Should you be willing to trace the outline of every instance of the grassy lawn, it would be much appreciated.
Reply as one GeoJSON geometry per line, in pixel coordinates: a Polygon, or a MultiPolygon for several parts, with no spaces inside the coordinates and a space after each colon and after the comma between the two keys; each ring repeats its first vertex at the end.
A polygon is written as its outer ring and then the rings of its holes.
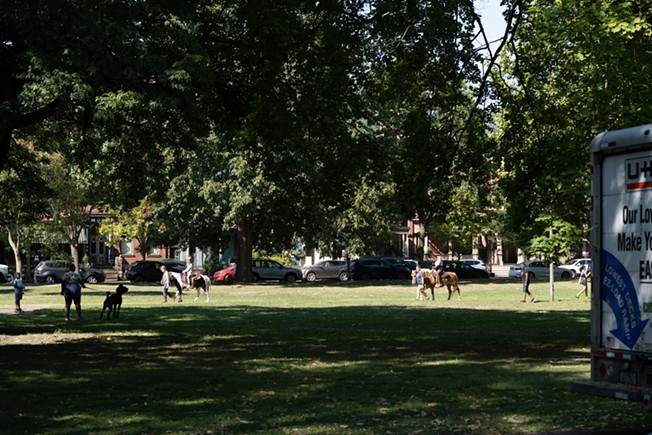
{"type": "Polygon", "coordinates": [[[556,282],[554,302],[549,301],[549,283],[536,281],[530,288],[540,302],[523,304],[519,284],[516,280],[462,281],[462,299],[448,301],[440,288],[435,301],[415,301],[415,287],[407,283],[385,282],[360,283],[262,284],[234,287],[213,285],[210,303],[202,296],[195,304],[188,295],[182,303],[162,303],[159,285],[129,285],[119,320],[98,320],[105,293],[116,285],[95,285],[83,292],[84,321],[65,322],[59,286],[29,286],[23,301],[24,315],[13,314],[13,292],[9,286],[0,286],[0,432],[5,433],[228,433],[317,434],[332,433],[373,434],[438,433],[482,434],[541,433],[595,429],[652,429],[652,413],[647,405],[570,393],[571,382],[589,379],[590,302],[573,297],[579,288],[575,281],[556,282]]]}

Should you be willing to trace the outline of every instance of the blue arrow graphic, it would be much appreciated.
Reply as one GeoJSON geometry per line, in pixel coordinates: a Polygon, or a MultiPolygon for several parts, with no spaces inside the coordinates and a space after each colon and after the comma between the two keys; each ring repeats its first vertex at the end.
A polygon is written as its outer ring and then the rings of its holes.
{"type": "Polygon", "coordinates": [[[602,276],[602,300],[607,303],[612,310],[617,322],[617,328],[609,331],[630,349],[634,347],[649,320],[642,321],[639,302],[635,287],[630,275],[624,266],[617,258],[607,251],[603,249],[602,276]]]}

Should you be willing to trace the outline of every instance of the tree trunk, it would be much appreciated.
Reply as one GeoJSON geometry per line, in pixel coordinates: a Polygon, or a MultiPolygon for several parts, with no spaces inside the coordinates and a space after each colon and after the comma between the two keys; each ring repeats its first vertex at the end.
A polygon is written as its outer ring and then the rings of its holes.
{"type": "Polygon", "coordinates": [[[80,231],[75,228],[71,229],[70,246],[70,250],[74,265],[77,271],[79,271],[79,235],[80,231]]]}
{"type": "Polygon", "coordinates": [[[236,246],[237,262],[236,273],[235,280],[239,282],[253,282],[253,277],[251,265],[254,233],[253,228],[253,224],[251,220],[245,218],[239,222],[238,227],[236,246]]]}
{"type": "Polygon", "coordinates": [[[25,275],[23,278],[24,281],[29,281],[31,282],[33,278],[31,275],[32,266],[31,257],[31,249],[29,249],[29,244],[28,242],[27,247],[28,247],[26,251],[26,262],[25,275]]]}
{"type": "Polygon", "coordinates": [[[21,242],[19,233],[17,234],[15,240],[11,232],[8,228],[7,230],[8,234],[8,240],[12,248],[14,255],[16,267],[16,272],[21,273],[22,278],[22,261],[20,253],[20,246],[21,242]]]}

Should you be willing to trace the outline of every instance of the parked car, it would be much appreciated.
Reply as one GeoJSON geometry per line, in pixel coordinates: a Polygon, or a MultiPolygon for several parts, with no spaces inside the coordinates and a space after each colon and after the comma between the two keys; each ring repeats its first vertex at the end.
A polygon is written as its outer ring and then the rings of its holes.
{"type": "Polygon", "coordinates": [[[393,263],[386,259],[379,257],[363,257],[351,263],[351,278],[355,280],[386,279],[411,279],[411,271],[406,264],[393,263]]]}
{"type": "Polygon", "coordinates": [[[461,261],[457,261],[443,260],[443,265],[444,271],[450,271],[455,272],[460,279],[467,279],[486,278],[490,277],[489,273],[485,270],[473,267],[466,263],[461,261]]]}
{"type": "Polygon", "coordinates": [[[227,284],[233,283],[235,278],[236,264],[231,266],[217,271],[213,274],[212,278],[214,281],[223,282],[227,284]]]}
{"type": "Polygon", "coordinates": [[[592,260],[589,258],[582,258],[580,259],[575,259],[563,265],[559,266],[560,269],[565,269],[571,271],[571,278],[575,278],[580,272],[580,267],[584,265],[588,267],[589,271],[592,269],[592,260]]]}
{"type": "Polygon", "coordinates": [[[104,282],[106,278],[104,271],[97,269],[92,268],[80,267],[79,272],[85,282],[93,284],[94,283],[104,282]]]}
{"type": "Polygon", "coordinates": [[[263,280],[276,280],[287,281],[288,283],[292,283],[303,278],[301,270],[293,267],[285,266],[271,259],[252,259],[252,270],[254,281],[263,280]]]}
{"type": "Polygon", "coordinates": [[[185,263],[177,260],[164,260],[160,261],[144,260],[139,260],[129,265],[124,275],[125,280],[128,280],[132,282],[160,282],[162,277],[161,266],[165,264],[167,271],[178,272],[182,272],[185,267],[185,263]]]}
{"type": "MultiPolygon", "coordinates": [[[[549,264],[539,260],[534,260],[532,261],[525,261],[524,263],[531,279],[540,278],[545,279],[549,279],[550,275],[550,271],[549,264]]],[[[567,279],[572,277],[571,271],[558,267],[554,267],[553,271],[555,279],[567,279]]],[[[511,266],[507,276],[514,278],[520,278],[521,274],[520,263],[514,266],[511,266]]]]}
{"type": "MultiPolygon", "coordinates": [[[[38,263],[35,269],[34,278],[37,283],[45,283],[52,284],[57,282],[61,282],[64,274],[69,271],[69,262],[62,260],[46,260],[38,263]]],[[[81,266],[78,271],[84,281],[90,283],[104,282],[105,278],[105,274],[102,270],[93,268],[88,268],[81,266]]]]}
{"type": "Polygon", "coordinates": [[[408,259],[404,259],[405,264],[412,270],[415,270],[418,265],[418,263],[416,260],[408,259]]]}
{"type": "MultiPolygon", "coordinates": [[[[386,256],[381,256],[377,257],[363,257],[366,258],[378,258],[382,260],[388,261],[390,263],[395,267],[404,268],[402,267],[407,267],[411,270],[413,270],[412,265],[414,264],[412,263],[408,263],[408,261],[398,257],[386,256]]],[[[414,265],[414,270],[416,267],[416,265],[414,265]]]]}
{"type": "Polygon", "coordinates": [[[323,260],[313,265],[302,268],[303,279],[312,282],[318,279],[338,279],[341,281],[348,281],[348,276],[347,265],[345,261],[337,260],[323,260]]]}
{"type": "Polygon", "coordinates": [[[470,265],[472,267],[482,270],[487,271],[487,268],[485,264],[482,260],[476,259],[461,259],[460,262],[470,265]]]}
{"type": "Polygon", "coordinates": [[[14,278],[14,274],[10,273],[8,265],[0,264],[0,283],[12,283],[14,278]]]}

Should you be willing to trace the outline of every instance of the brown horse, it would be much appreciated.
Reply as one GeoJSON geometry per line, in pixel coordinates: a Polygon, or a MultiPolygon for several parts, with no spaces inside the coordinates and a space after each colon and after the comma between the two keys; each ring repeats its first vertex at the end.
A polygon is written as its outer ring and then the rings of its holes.
{"type": "MultiPolygon", "coordinates": [[[[448,291],[448,300],[450,300],[453,292],[453,289],[457,291],[458,296],[458,300],[461,300],[461,294],[460,289],[458,285],[458,277],[455,272],[443,272],[441,278],[443,284],[447,287],[448,291]]],[[[434,291],[436,284],[436,278],[433,271],[427,270],[424,273],[424,290],[430,288],[433,301],[435,297],[434,295],[434,291]]]]}

